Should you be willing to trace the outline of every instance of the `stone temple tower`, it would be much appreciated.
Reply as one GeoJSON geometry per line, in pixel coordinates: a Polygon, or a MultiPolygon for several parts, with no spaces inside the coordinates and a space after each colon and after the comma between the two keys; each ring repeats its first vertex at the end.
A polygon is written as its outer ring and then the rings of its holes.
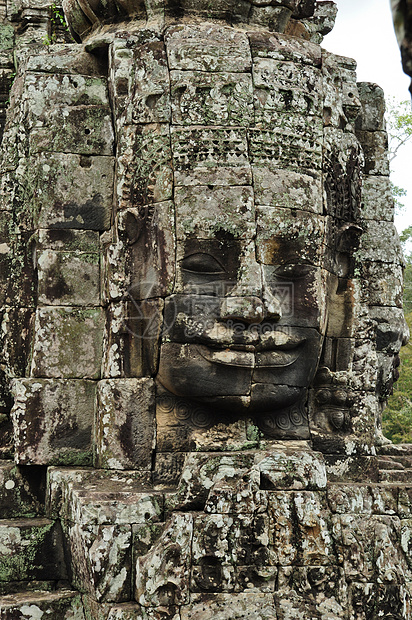
{"type": "Polygon", "coordinates": [[[0,6],[0,65],[4,116],[0,168],[0,457],[0,619],[5,620],[301,620],[410,620],[412,581],[412,450],[388,444],[380,430],[381,413],[398,373],[398,352],[407,335],[402,309],[402,255],[393,220],[382,90],[374,84],[356,82],[355,61],[326,52],[319,44],[333,25],[337,7],[332,1],[292,0],[68,0],[64,8],[71,38],[58,19],[59,10],[37,0],[9,0],[0,6]]]}

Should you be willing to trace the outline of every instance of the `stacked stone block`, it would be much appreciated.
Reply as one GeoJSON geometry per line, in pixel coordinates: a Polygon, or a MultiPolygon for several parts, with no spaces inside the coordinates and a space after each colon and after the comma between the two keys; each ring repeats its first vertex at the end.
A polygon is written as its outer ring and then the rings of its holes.
{"type": "MultiPolygon", "coordinates": [[[[410,494],[407,478],[410,451],[401,457],[387,448],[378,460],[380,410],[396,374],[396,356],[405,334],[400,308],[402,259],[392,220],[381,93],[376,85],[356,84],[355,62],[326,53],[317,44],[329,27],[335,4],[276,0],[271,4],[182,2],[179,9],[160,2],[127,6],[132,22],[106,24],[127,9],[115,3],[100,8],[72,2],[66,4],[73,32],[85,45],[54,45],[35,53],[22,50],[3,141],[0,236],[2,383],[2,455],[9,458],[0,469],[5,483],[0,498],[0,541],[4,553],[0,605],[4,618],[62,617],[77,620],[293,619],[300,618],[362,620],[386,617],[410,619],[410,494]],[[229,345],[208,353],[218,367],[193,401],[166,389],[163,378],[172,367],[175,381],[192,371],[198,361],[182,339],[209,318],[211,289],[200,279],[192,317],[183,304],[196,254],[219,256],[222,246],[236,281],[218,311],[230,319],[245,311],[247,296],[262,302],[263,279],[282,266],[284,279],[293,280],[293,309],[281,300],[282,322],[276,331],[276,352],[288,342],[288,334],[316,343],[308,352],[308,370],[296,380],[306,402],[281,412],[263,411],[262,417],[233,412],[232,396],[239,408],[266,383],[258,379],[252,389],[233,363],[234,390],[219,408],[209,404],[215,390],[225,390],[224,362],[233,359],[251,365],[252,353],[246,346],[240,355],[229,345]]],[[[259,309],[252,304],[245,319],[251,322],[259,309]]],[[[281,380],[283,361],[273,382],[282,385],[281,380]]],[[[279,319],[272,299],[271,322],[279,319]]]]}

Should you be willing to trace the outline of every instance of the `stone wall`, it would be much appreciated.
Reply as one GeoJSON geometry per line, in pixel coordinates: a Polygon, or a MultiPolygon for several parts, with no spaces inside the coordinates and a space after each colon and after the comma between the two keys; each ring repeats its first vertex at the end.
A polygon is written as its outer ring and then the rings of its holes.
{"type": "Polygon", "coordinates": [[[2,20],[17,62],[2,144],[0,213],[1,235],[2,459],[0,608],[4,618],[187,619],[410,618],[410,449],[385,445],[380,430],[381,410],[397,376],[398,350],[407,336],[402,311],[402,254],[393,221],[382,90],[374,84],[356,83],[355,61],[327,53],[318,44],[334,23],[335,3],[280,0],[269,4],[258,2],[113,3],[103,7],[69,1],[65,8],[76,43],[41,43],[48,27],[27,26],[24,15],[49,15],[44,7],[8,7],[2,20]]]}

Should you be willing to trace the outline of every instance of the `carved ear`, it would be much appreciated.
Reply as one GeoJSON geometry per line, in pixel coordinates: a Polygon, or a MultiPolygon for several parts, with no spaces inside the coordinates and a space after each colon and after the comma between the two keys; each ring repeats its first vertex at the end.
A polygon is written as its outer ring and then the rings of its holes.
{"type": "Polygon", "coordinates": [[[353,269],[353,254],[358,249],[361,235],[364,231],[359,225],[352,223],[346,223],[336,232],[336,251],[335,262],[337,276],[345,278],[350,277],[353,269]]]}
{"type": "Polygon", "coordinates": [[[125,219],[125,228],[128,240],[128,244],[132,245],[137,242],[141,234],[148,213],[148,209],[146,206],[142,211],[137,214],[129,210],[127,211],[125,219]]]}
{"type": "Polygon", "coordinates": [[[359,225],[352,223],[345,223],[337,232],[337,251],[346,253],[351,254],[358,249],[359,245],[360,238],[364,231],[359,225]]]}

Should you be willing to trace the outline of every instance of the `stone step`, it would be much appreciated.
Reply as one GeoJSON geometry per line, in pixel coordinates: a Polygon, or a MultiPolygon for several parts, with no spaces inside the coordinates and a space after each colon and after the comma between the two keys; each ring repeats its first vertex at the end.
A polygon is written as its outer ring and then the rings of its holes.
{"type": "Polygon", "coordinates": [[[405,469],[401,470],[397,469],[392,470],[386,469],[380,471],[380,482],[401,483],[412,483],[412,469],[405,469]]]}
{"type": "Polygon", "coordinates": [[[381,457],[385,455],[394,456],[412,456],[412,444],[385,444],[385,445],[378,447],[377,450],[378,455],[381,457]]]}
{"type": "Polygon", "coordinates": [[[0,597],[0,620],[85,620],[81,597],[79,592],[68,590],[52,591],[23,591],[10,595],[0,597]]]}
{"type": "Polygon", "coordinates": [[[0,581],[7,582],[30,580],[58,580],[67,579],[66,569],[63,554],[63,541],[60,523],[43,518],[0,520],[0,546],[1,550],[0,575],[0,581]]]}
{"type": "MultiPolygon", "coordinates": [[[[26,471],[27,468],[20,468],[12,461],[0,461],[0,519],[22,518],[34,517],[44,514],[44,507],[39,497],[42,491],[42,488],[36,488],[32,481],[32,471],[26,471]]],[[[42,487],[42,472],[39,472],[36,467],[36,473],[42,487]]],[[[44,482],[45,480],[45,471],[44,473],[44,482]]]]}
{"type": "Polygon", "coordinates": [[[391,457],[378,457],[378,465],[380,470],[405,470],[405,465],[396,457],[391,457]]]}

